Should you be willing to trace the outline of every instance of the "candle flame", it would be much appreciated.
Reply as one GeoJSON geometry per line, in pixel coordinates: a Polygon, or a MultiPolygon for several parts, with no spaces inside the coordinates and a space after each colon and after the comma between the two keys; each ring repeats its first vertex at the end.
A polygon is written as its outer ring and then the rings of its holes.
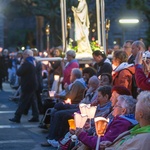
{"type": "Polygon", "coordinates": [[[71,99],[69,97],[66,101],[65,99],[65,104],[71,104],[71,99]]]}

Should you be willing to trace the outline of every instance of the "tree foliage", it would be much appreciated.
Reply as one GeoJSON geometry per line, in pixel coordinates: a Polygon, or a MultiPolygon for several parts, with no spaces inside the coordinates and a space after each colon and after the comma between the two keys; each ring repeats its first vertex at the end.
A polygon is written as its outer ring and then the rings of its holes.
{"type": "Polygon", "coordinates": [[[150,0],[127,0],[128,8],[131,9],[135,9],[140,11],[146,16],[149,26],[149,27],[146,33],[147,34],[146,43],[148,45],[150,45],[150,0]]]}
{"type": "MultiPolygon", "coordinates": [[[[45,21],[45,25],[47,23],[51,24],[50,25],[52,44],[50,45],[56,46],[61,45],[62,41],[61,40],[61,15],[60,4],[60,0],[8,0],[9,2],[9,6],[7,3],[7,6],[4,12],[7,18],[12,19],[15,17],[21,17],[34,15],[32,16],[43,16],[45,21]]],[[[105,0],[105,8],[107,17],[113,21],[115,20],[115,16],[121,11],[122,6],[121,6],[123,1],[117,0],[105,0]],[[107,13],[107,12],[111,12],[111,13],[107,13]],[[113,3],[113,8],[112,6],[113,3]]],[[[91,31],[94,27],[96,30],[96,0],[86,0],[88,5],[89,10],[89,14],[91,26],[91,31]]],[[[75,8],[78,4],[78,0],[66,0],[66,5],[67,11],[66,9],[67,15],[67,17],[71,17],[73,23],[73,14],[71,8],[73,6],[75,6],[75,8]]],[[[0,0],[1,1],[7,2],[6,1],[6,0],[0,0]]],[[[130,0],[129,0],[129,2],[133,2],[130,0]]],[[[43,31],[44,33],[44,28],[43,31]]]]}

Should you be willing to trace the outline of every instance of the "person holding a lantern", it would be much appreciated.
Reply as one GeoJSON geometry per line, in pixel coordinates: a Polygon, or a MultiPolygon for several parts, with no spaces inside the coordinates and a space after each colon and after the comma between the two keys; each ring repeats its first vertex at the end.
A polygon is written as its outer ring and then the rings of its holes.
{"type": "MultiPolygon", "coordinates": [[[[132,96],[123,95],[119,95],[117,99],[118,100],[114,107],[113,112],[112,111],[114,118],[109,124],[106,129],[106,131],[104,134],[104,136],[101,136],[100,141],[108,141],[112,142],[115,138],[125,131],[126,131],[130,129],[135,125],[138,123],[134,118],[135,107],[136,101],[132,96]]],[[[75,131],[75,132],[78,138],[81,142],[87,146],[92,149],[95,149],[96,147],[97,140],[97,136],[89,136],[87,132],[83,131],[85,130],[80,128],[75,131]]]]}
{"type": "Polygon", "coordinates": [[[78,105],[83,98],[83,94],[86,88],[86,85],[84,80],[82,77],[82,73],[80,69],[76,68],[72,69],[70,78],[71,84],[66,91],[65,95],[61,96],[59,94],[59,99],[60,97],[62,101],[60,101],[60,103],[55,104],[53,111],[52,109],[51,117],[49,133],[47,142],[40,145],[44,146],[48,146],[53,145],[51,146],[57,147],[58,145],[58,140],[63,137],[66,132],[64,131],[66,130],[62,130],[62,126],[67,125],[65,124],[67,123],[62,121],[65,113],[66,114],[72,116],[73,113],[78,110],[78,105]],[[66,101],[67,99],[67,103],[66,101]],[[73,105],[70,105],[71,104],[73,105]],[[62,124],[63,122],[63,125],[62,124]]]}
{"type": "MultiPolygon", "coordinates": [[[[101,116],[105,117],[110,113],[111,109],[111,104],[110,100],[111,94],[111,86],[106,85],[104,86],[98,87],[97,91],[95,92],[97,92],[97,96],[95,100],[93,99],[95,101],[97,101],[96,106],[90,105],[94,101],[89,101],[87,97],[88,97],[88,95],[87,93],[84,99],[83,99],[79,105],[80,113],[85,115],[84,113],[86,112],[88,113],[87,115],[89,119],[88,119],[86,124],[85,127],[86,129],[89,129],[89,125],[90,127],[91,125],[90,130],[88,130],[89,135],[90,135],[95,131],[93,117],[96,116],[101,116]],[[84,100],[87,98],[87,101],[84,100]]],[[[60,141],[60,146],[64,146],[63,143],[65,142],[63,142],[67,135],[72,135],[73,137],[74,132],[71,132],[70,130],[69,134],[67,133],[63,140],[60,141]]],[[[80,124],[79,118],[76,118],[74,115],[75,120],[77,120],[76,124],[80,124]]],[[[95,76],[94,76],[90,78],[89,82],[95,78],[97,77],[95,76]]],[[[71,126],[70,129],[72,129],[71,126]]],[[[73,113],[76,114],[78,113],[73,113]]],[[[89,85],[91,85],[90,83],[89,85]]],[[[92,97],[94,98],[94,96],[92,97]]]]}
{"type": "Polygon", "coordinates": [[[150,102],[150,92],[148,91],[143,91],[138,95],[137,100],[135,112],[135,117],[139,124],[132,128],[132,129],[121,134],[112,142],[108,141],[102,142],[100,144],[101,149],[105,148],[105,150],[125,150],[132,149],[145,150],[149,150],[150,146],[149,142],[150,140],[150,108],[149,110],[150,102]]]}

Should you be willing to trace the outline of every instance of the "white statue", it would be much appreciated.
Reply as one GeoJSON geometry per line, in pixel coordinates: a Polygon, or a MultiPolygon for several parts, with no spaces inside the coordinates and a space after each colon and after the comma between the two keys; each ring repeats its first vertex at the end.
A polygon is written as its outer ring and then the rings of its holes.
{"type": "Polygon", "coordinates": [[[93,53],[92,52],[90,45],[88,35],[89,37],[89,29],[90,25],[88,13],[88,7],[86,1],[87,0],[78,0],[79,2],[78,7],[76,8],[72,6],[72,10],[74,14],[75,28],[75,39],[77,42],[78,48],[78,52],[81,53],[85,52],[89,53],[93,53]]]}

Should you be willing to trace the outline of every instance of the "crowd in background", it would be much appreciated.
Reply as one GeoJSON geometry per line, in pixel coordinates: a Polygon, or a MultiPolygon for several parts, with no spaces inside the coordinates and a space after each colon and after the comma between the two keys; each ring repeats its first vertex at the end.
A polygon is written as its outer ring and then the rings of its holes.
{"type": "Polygon", "coordinates": [[[8,119],[13,122],[20,123],[22,114],[28,115],[31,106],[32,108],[32,118],[27,121],[32,122],[39,122],[39,113],[44,115],[39,125],[40,128],[48,129],[47,141],[41,144],[41,146],[45,147],[49,146],[58,147],[59,150],[75,149],[82,150],[95,149],[96,147],[97,137],[95,129],[94,120],[89,126],[89,119],[86,123],[83,128],[79,128],[75,130],[69,130],[68,120],[74,118],[74,112],[79,112],[79,104],[84,103],[93,106],[97,106],[95,117],[100,116],[111,119],[110,120],[105,133],[101,138],[99,145],[100,149],[128,149],[129,147],[132,149],[143,149],[148,150],[149,146],[148,142],[150,138],[150,91],[150,72],[150,51],[146,49],[145,44],[141,41],[135,41],[129,40],[124,42],[122,48],[116,47],[112,53],[112,59],[108,59],[106,55],[103,51],[97,50],[93,51],[92,55],[93,59],[93,63],[87,66],[79,64],[78,60],[76,58],[76,52],[72,50],[67,51],[64,58],[63,53],[61,48],[53,48],[51,52],[51,57],[60,57],[63,59],[59,61],[39,61],[38,57],[43,57],[44,53],[41,55],[38,51],[29,49],[25,50],[24,52],[18,51],[9,54],[8,50],[2,50],[0,58],[0,78],[0,90],[3,90],[2,83],[6,81],[10,83],[12,87],[17,89],[15,95],[10,99],[13,100],[19,95],[18,107],[13,118],[8,119]],[[55,91],[53,96],[48,95],[49,91],[55,91]],[[76,135],[76,139],[72,140],[73,135],[76,135]],[[49,110],[49,115],[47,115],[47,110],[49,110]],[[58,75],[58,79],[54,78],[58,75]],[[47,93],[46,97],[43,96],[47,93]],[[141,142],[141,138],[144,140],[141,142]]]}

